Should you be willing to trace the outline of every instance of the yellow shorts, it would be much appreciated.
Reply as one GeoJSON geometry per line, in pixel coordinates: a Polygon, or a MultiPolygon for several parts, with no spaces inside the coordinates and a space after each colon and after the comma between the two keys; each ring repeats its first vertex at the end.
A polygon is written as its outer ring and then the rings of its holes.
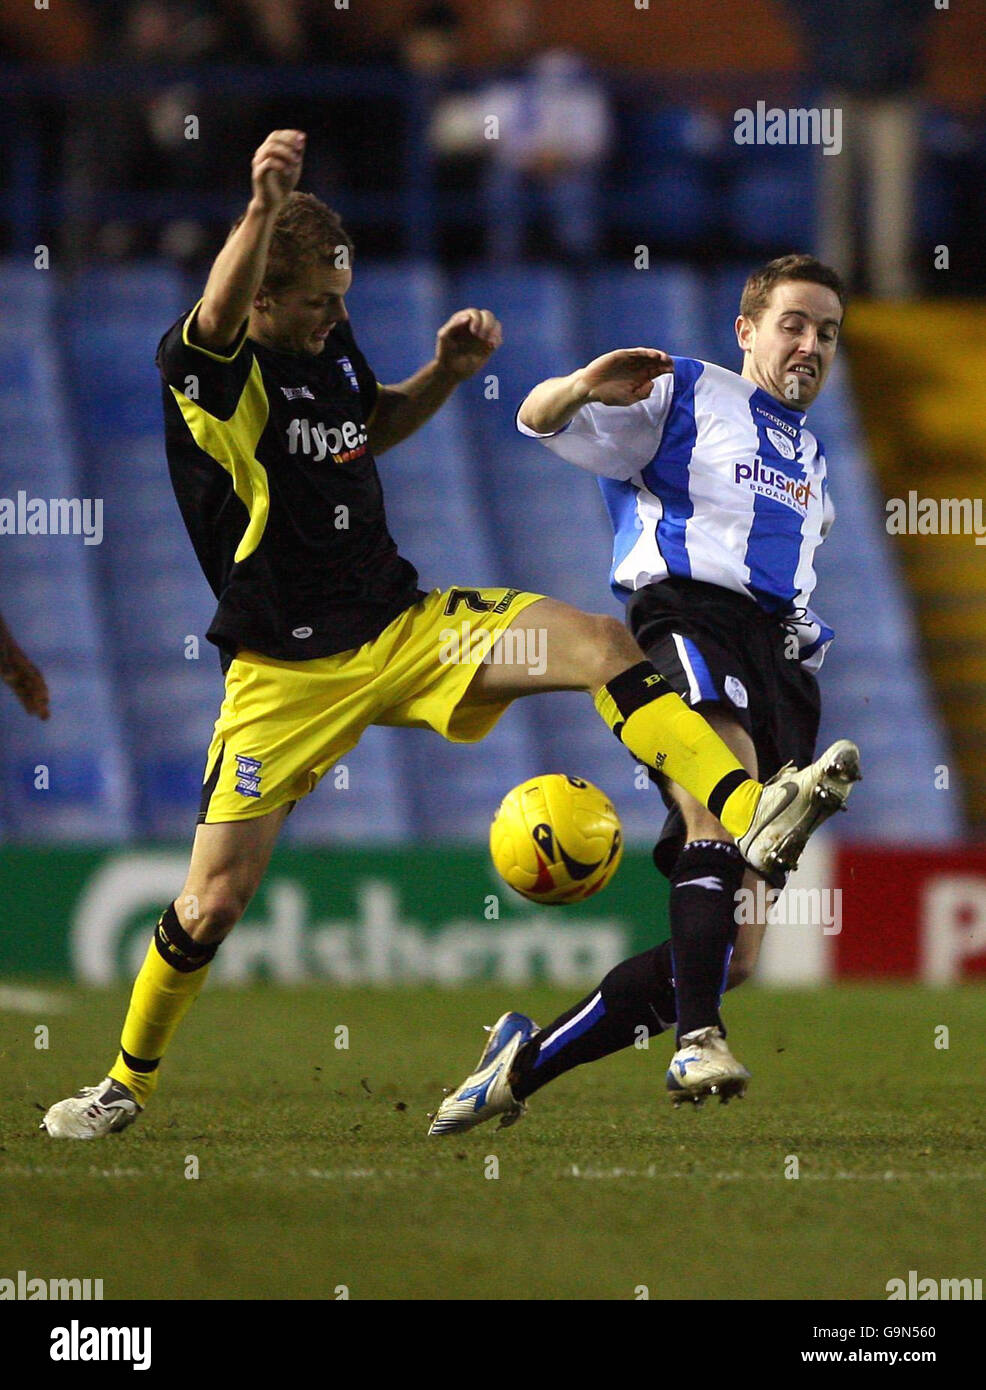
{"type": "Polygon", "coordinates": [[[490,731],[512,701],[471,701],[468,688],[496,639],[525,608],[543,596],[515,589],[437,589],[402,613],[375,638],[358,649],[304,662],[281,661],[241,650],[227,672],[224,699],[209,750],[198,822],[215,823],[257,818],[307,795],[338,760],[355,746],[368,725],[429,727],[453,742],[479,741],[490,731]]]}

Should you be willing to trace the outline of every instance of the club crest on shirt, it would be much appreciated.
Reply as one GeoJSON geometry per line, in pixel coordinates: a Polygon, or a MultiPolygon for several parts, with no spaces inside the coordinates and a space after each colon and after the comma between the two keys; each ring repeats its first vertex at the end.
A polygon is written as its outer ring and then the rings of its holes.
{"type": "Polygon", "coordinates": [[[745,686],[738,678],[732,675],[726,675],[724,682],[724,692],[737,708],[748,708],[748,694],[745,686]]]}
{"type": "Polygon", "coordinates": [[[790,438],[773,428],[767,427],[766,432],[767,438],[782,457],[788,460],[793,460],[796,456],[796,446],[790,438]]]}
{"type": "Polygon", "coordinates": [[[342,356],[336,360],[344,372],[353,391],[358,391],[358,380],[352,363],[348,356],[342,356]]]}
{"type": "Polygon", "coordinates": [[[288,400],[302,398],[311,400],[315,399],[314,394],[308,386],[303,385],[298,387],[281,387],[282,392],[288,400]]]}

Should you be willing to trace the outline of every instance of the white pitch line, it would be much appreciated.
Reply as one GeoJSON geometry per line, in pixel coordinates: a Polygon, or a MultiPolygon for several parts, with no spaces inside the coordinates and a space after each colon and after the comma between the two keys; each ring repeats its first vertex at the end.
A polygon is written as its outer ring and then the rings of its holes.
{"type": "MultiPolygon", "coordinates": [[[[545,1177],[574,1177],[584,1180],[656,1179],[680,1181],[769,1183],[854,1182],[965,1182],[986,1183],[986,1170],[849,1172],[819,1173],[802,1173],[799,1179],[786,1179],[782,1173],[727,1171],[718,1172],[662,1170],[658,1164],[644,1169],[585,1169],[571,1165],[560,1173],[545,1173],[545,1177]]],[[[301,1170],[290,1168],[246,1172],[214,1172],[209,1181],[281,1183],[287,1180],[317,1182],[346,1182],[374,1180],[380,1182],[431,1182],[450,1175],[451,1170],[431,1171],[359,1168],[322,1169],[310,1168],[301,1170]]],[[[84,1177],[110,1179],[157,1177],[173,1175],[174,1169],[158,1162],[137,1168],[89,1168],[85,1171],[45,1165],[0,1165],[0,1179],[47,1177],[68,1179],[75,1182],[84,1177]]]]}
{"type": "Polygon", "coordinates": [[[69,1011],[72,1006],[70,1001],[66,996],[33,989],[15,986],[0,986],[0,1011],[30,1014],[61,1013],[69,1011]]]}

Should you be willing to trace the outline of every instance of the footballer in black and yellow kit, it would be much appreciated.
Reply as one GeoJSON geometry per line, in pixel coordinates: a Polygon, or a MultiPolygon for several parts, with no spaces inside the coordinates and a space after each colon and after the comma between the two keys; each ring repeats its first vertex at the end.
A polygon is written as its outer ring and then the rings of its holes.
{"type": "Polygon", "coordinates": [[[438,330],[434,359],[397,386],[381,386],[359,350],[343,300],[352,280],[351,244],[334,213],[309,194],[295,193],[306,139],[300,131],[275,131],[253,156],[251,201],[216,258],[200,302],[166,332],[156,353],[163,384],[168,467],[185,526],[218,605],[207,635],[220,649],[227,685],[205,767],[199,822],[184,887],[158,921],[132,994],[117,1058],[104,1081],[50,1107],[42,1125],[53,1138],[100,1138],[133,1122],[155,1089],[160,1060],[207,974],[209,963],[260,883],[284,817],[372,724],[429,727],[449,740],[482,739],[514,698],[539,691],[577,689],[592,694],[597,711],[634,757],[677,781],[717,816],[753,864],[777,838],[780,815],[790,828],[807,810],[808,784],[793,807],[786,791],[763,787],[711,728],[670,689],[617,619],[583,614],[564,603],[516,588],[463,588],[425,592],[388,533],[374,450],[391,448],[419,427],[500,345],[500,327],[489,310],[461,309],[438,330]],[[536,629],[548,654],[543,668],[484,661],[493,640],[510,627],[536,629]],[[462,636],[456,661],[445,660],[450,628],[462,636]]]}
{"type": "Polygon", "coordinates": [[[539,596],[508,589],[424,594],[413,566],[400,556],[387,528],[382,490],[368,435],[379,388],[347,321],[334,324],[320,356],[277,351],[241,334],[225,356],[211,352],[195,344],[195,309],[168,330],[156,358],[162,373],[169,468],[177,499],[200,563],[219,602],[207,636],[225,653],[226,695],[208,758],[200,820],[210,822],[255,818],[307,794],[371,723],[425,725],[454,740],[482,738],[509,703],[468,703],[468,687],[477,667],[466,662],[437,666],[440,633],[468,616],[473,643],[498,633],[539,596]]]}

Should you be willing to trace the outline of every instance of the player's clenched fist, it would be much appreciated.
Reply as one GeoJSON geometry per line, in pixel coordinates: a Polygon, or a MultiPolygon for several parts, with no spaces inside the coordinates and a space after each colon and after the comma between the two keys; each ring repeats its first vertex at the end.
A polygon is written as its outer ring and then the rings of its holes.
{"type": "Polygon", "coordinates": [[[301,174],[306,137],[303,132],[295,130],[279,130],[271,133],[255,153],[252,163],[252,183],[254,203],[264,212],[276,210],[295,189],[301,174]]]}
{"type": "Polygon", "coordinates": [[[464,379],[476,372],[502,343],[502,329],[499,322],[490,311],[471,308],[456,312],[439,330],[436,342],[436,357],[441,367],[457,378],[464,379]]]}
{"type": "Polygon", "coordinates": [[[594,359],[578,374],[580,390],[587,401],[616,406],[627,406],[650,397],[654,378],[673,371],[673,362],[668,354],[659,350],[641,347],[613,351],[594,359]]]}

